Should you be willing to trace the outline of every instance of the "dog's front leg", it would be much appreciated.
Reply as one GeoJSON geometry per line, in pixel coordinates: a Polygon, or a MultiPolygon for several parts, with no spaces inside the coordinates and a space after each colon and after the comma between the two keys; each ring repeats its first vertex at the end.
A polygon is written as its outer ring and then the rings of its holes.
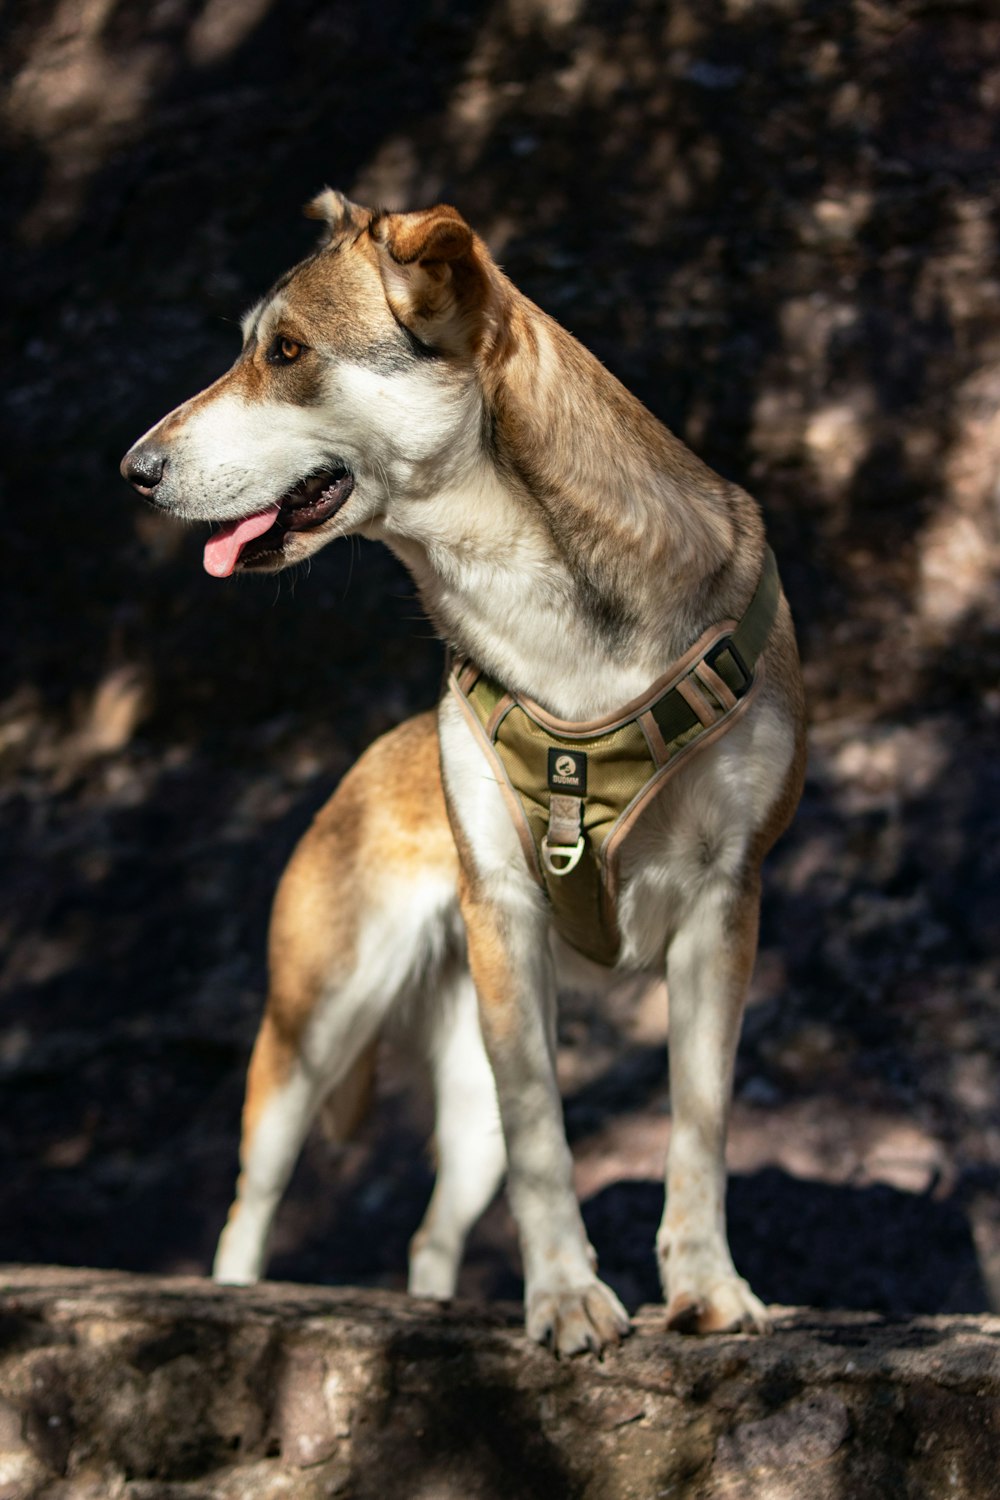
{"type": "Polygon", "coordinates": [[[470,967],[479,1000],[483,1035],[494,1072],[508,1157],[508,1195],[519,1230],[525,1278],[526,1324],[529,1336],[564,1355],[601,1350],[628,1332],[628,1317],[615,1295],[595,1277],[595,1257],[587,1239],[572,1182],[572,1162],[565,1135],[553,1059],[554,985],[544,911],[505,899],[474,871],[464,870],[460,888],[461,907],[467,930],[470,967]]]}
{"type": "Polygon", "coordinates": [[[735,1054],[756,947],[759,911],[759,876],[752,876],[735,890],[720,886],[705,891],[693,905],[675,935],[668,952],[669,1040],[672,1126],[668,1160],[666,1206],[656,1244],[670,1328],[701,1333],[737,1328],[765,1331],[768,1324],[766,1310],[734,1268],[727,1241],[725,1211],[725,1146],[735,1054]]]}
{"type": "Polygon", "coordinates": [[[493,1071],[508,1161],[508,1194],[519,1231],[525,1280],[526,1320],[529,1336],[563,1354],[602,1349],[628,1332],[628,1318],[614,1294],[595,1276],[595,1257],[587,1239],[572,1182],[572,1162],[566,1139],[555,1072],[555,984],[548,944],[548,918],[541,893],[530,875],[496,776],[471,734],[454,699],[446,697],[440,708],[439,729],[445,786],[460,863],[459,899],[467,935],[469,964],[478,999],[482,1034],[493,1071]]]}

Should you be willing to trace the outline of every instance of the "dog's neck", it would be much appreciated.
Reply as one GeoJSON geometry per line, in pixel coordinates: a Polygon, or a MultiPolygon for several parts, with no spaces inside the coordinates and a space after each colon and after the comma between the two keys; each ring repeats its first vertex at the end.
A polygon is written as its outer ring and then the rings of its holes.
{"type": "Polygon", "coordinates": [[[741,612],[755,586],[763,545],[762,524],[754,501],[703,464],[573,338],[501,278],[505,305],[498,342],[482,347],[473,397],[479,401],[479,426],[462,470],[434,497],[408,509],[400,527],[383,529],[382,536],[413,572],[426,607],[445,639],[512,689],[529,695],[563,718],[580,719],[604,713],[642,692],[710,623],[741,612]]]}

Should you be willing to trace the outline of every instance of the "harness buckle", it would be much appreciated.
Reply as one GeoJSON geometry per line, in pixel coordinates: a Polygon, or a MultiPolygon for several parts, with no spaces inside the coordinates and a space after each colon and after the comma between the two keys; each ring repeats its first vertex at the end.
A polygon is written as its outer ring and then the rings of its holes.
{"type": "Polygon", "coordinates": [[[565,876],[575,869],[584,851],[585,841],[581,834],[575,845],[550,845],[547,833],[541,840],[541,853],[543,865],[548,873],[555,877],[565,876]],[[565,860],[564,864],[556,865],[555,860],[565,860]]]}
{"type": "Polygon", "coordinates": [[[720,655],[727,651],[741,674],[742,682],[736,687],[730,686],[737,699],[742,698],[753,684],[753,674],[736,647],[732,635],[726,635],[719,639],[701,658],[712,670],[717,670],[716,663],[720,655]]]}

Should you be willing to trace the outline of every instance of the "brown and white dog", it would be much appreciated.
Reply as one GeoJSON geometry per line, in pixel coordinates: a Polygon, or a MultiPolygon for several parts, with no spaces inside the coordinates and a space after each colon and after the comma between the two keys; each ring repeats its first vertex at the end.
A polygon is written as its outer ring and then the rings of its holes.
{"type": "MultiPolygon", "coordinates": [[[[121,470],[144,496],[179,518],[222,524],[204,550],[212,574],[281,570],[350,532],[384,541],[409,568],[441,637],[500,681],[565,720],[591,720],[638,696],[715,621],[740,618],[760,576],[765,537],[757,504],[698,460],[563,329],[511,286],[459,213],[446,206],[410,213],[370,212],[327,189],[308,209],[326,224],[322,244],[245,317],[243,351],[228,374],[159,421],[126,455],[121,470]]],[[[367,750],[302,840],[279,886],[270,933],[270,990],[248,1077],[238,1190],[214,1263],[219,1281],[252,1282],[262,1273],[270,1224],[309,1126],[324,1103],[347,1132],[364,1106],[378,1032],[399,1016],[427,1052],[436,1086],[438,1174],[431,1204],[411,1249],[409,1287],[417,1296],[451,1297],[466,1235],[506,1174],[522,1247],[528,1334],[563,1354],[602,1349],[628,1331],[627,1313],[598,1275],[574,1193],[553,1062],[560,944],[550,942],[547,911],[498,786],[451,695],[438,710],[408,721],[367,750]]],[[[672,1122],[665,1212],[656,1244],[670,1327],[689,1331],[766,1328],[766,1311],[734,1268],[726,1239],[724,1146],[735,1050],[757,939],[761,860],[796,808],[804,770],[803,698],[792,625],[782,598],[755,698],[737,724],[668,782],[627,847],[621,873],[619,971],[664,973],[669,981],[672,1122]]]]}

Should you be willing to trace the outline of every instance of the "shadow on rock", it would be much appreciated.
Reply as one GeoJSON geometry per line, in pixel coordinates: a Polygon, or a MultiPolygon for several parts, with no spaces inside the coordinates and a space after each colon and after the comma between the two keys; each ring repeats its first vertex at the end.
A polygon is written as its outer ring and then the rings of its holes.
{"type": "MultiPolygon", "coordinates": [[[[730,1243],[737,1267],[767,1304],[865,1310],[897,1316],[985,1311],[990,1307],[966,1214],[953,1196],[943,1201],[880,1184],[852,1187],[799,1179],[772,1167],[750,1175],[730,1178],[728,1205],[730,1243]]],[[[637,1181],[612,1184],[584,1204],[584,1217],[604,1275],[631,1306],[661,1300],[653,1248],[663,1205],[663,1189],[659,1183],[637,1181]]]]}

